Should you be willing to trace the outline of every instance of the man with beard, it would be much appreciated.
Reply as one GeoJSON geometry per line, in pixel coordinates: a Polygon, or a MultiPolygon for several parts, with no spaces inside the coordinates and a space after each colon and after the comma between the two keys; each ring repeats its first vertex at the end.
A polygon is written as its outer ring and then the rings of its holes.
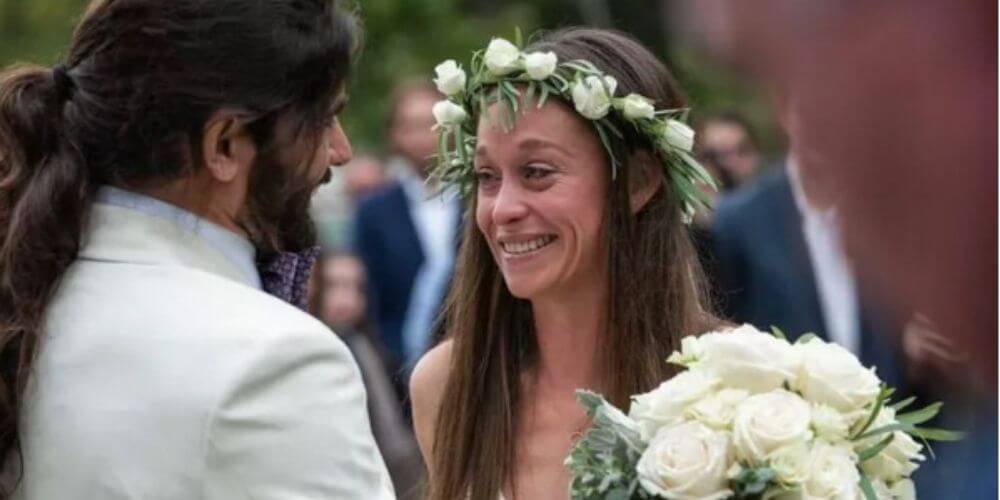
{"type": "Polygon", "coordinates": [[[36,499],[182,499],[393,498],[391,485],[371,434],[359,372],[345,345],[302,309],[316,235],[307,214],[310,195],[329,175],[329,166],[348,162],[352,151],[336,117],[345,101],[343,86],[357,43],[356,23],[331,0],[171,0],[169,7],[156,0],[94,1],[82,18],[65,62],[53,68],[25,66],[0,73],[0,451],[6,462],[1,498],[36,499]]]}

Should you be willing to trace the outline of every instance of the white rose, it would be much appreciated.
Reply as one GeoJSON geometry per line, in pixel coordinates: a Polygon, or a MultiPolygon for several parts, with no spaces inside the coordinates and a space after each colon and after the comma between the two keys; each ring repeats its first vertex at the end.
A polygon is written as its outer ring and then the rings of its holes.
{"type": "MultiPolygon", "coordinates": [[[[916,500],[916,495],[914,483],[910,479],[905,479],[898,481],[890,486],[880,479],[875,479],[871,481],[872,488],[878,500],[916,500]]],[[[863,494],[858,496],[863,497],[863,494]]]]}
{"type": "Polygon", "coordinates": [[[836,410],[828,406],[821,404],[813,404],[812,411],[812,429],[817,436],[834,443],[845,440],[848,436],[849,429],[848,420],[845,416],[836,410]]]}
{"type": "Polygon", "coordinates": [[[663,383],[657,388],[645,394],[634,396],[628,417],[639,424],[642,439],[648,441],[654,436],[661,427],[676,423],[682,419],[685,411],[688,406],[713,392],[719,383],[718,379],[708,376],[700,371],[689,370],[680,373],[663,383]]]}
{"type": "Polygon", "coordinates": [[[699,354],[698,367],[722,379],[724,385],[734,388],[746,389],[754,393],[767,392],[781,387],[793,378],[797,368],[797,362],[790,344],[769,334],[758,331],[752,325],[744,325],[736,329],[724,332],[715,332],[704,334],[698,338],[697,347],[699,354]]]}
{"type": "Polygon", "coordinates": [[[445,127],[457,126],[466,120],[467,114],[464,108],[448,100],[441,100],[433,105],[432,112],[437,122],[438,126],[445,127]]]}
{"type": "Polygon", "coordinates": [[[680,351],[673,352],[668,358],[667,362],[689,367],[694,367],[703,355],[703,350],[698,342],[698,337],[692,335],[682,338],[680,351]]]}
{"type": "Polygon", "coordinates": [[[463,91],[466,83],[466,73],[457,64],[454,60],[448,60],[435,67],[436,77],[434,82],[438,90],[443,94],[447,96],[453,96],[463,91]]]}
{"type": "Polygon", "coordinates": [[[617,83],[612,77],[605,77],[603,81],[596,76],[588,76],[582,80],[578,80],[572,85],[571,94],[576,110],[582,115],[591,120],[596,120],[604,117],[608,112],[617,83]]]}
{"type": "Polygon", "coordinates": [[[762,465],[766,463],[768,455],[777,449],[808,441],[813,436],[810,429],[811,411],[809,404],[793,393],[783,390],[776,390],[772,392],[750,396],[737,407],[732,433],[737,455],[740,459],[754,465],[762,465]]]}
{"type": "Polygon", "coordinates": [[[484,55],[484,62],[490,72],[496,76],[502,76],[510,73],[516,70],[520,69],[520,60],[521,52],[513,43],[501,38],[494,38],[488,46],[484,55]]]}
{"type": "MultiPolygon", "coordinates": [[[[919,467],[918,462],[926,459],[921,452],[922,446],[907,433],[900,431],[894,431],[892,440],[888,446],[879,453],[861,464],[862,469],[871,477],[884,480],[888,483],[892,483],[908,477],[919,467]]],[[[897,423],[894,409],[884,406],[868,430],[874,430],[897,423]]],[[[887,436],[883,433],[858,441],[855,445],[855,450],[859,451],[873,446],[887,436]]]]}
{"type": "Polygon", "coordinates": [[[822,441],[816,441],[810,452],[806,468],[806,479],[802,482],[799,496],[800,500],[859,500],[863,498],[858,489],[860,478],[855,461],[855,457],[849,449],[831,445],[822,441]]]}
{"type": "Polygon", "coordinates": [[[816,338],[805,343],[797,344],[793,347],[801,362],[797,381],[793,386],[810,401],[825,404],[844,413],[854,412],[874,402],[880,391],[880,381],[873,371],[863,367],[855,355],[837,344],[827,343],[816,338]]]}
{"type": "Polygon", "coordinates": [[[675,148],[690,152],[693,148],[695,132],[687,125],[680,121],[669,118],[666,122],[666,126],[664,134],[664,140],[671,146],[675,148]]]}
{"type": "Polygon", "coordinates": [[[538,80],[542,80],[547,78],[555,71],[557,64],[557,57],[555,53],[551,52],[538,52],[526,54],[524,62],[525,69],[531,79],[538,80]]]}
{"type": "Polygon", "coordinates": [[[662,429],[650,443],[637,464],[637,473],[640,485],[646,491],[664,498],[683,500],[720,500],[731,497],[732,493],[728,488],[727,472],[732,462],[732,450],[728,435],[723,432],[714,431],[697,422],[689,421],[662,429]]]}
{"type": "Polygon", "coordinates": [[[751,394],[746,390],[726,388],[705,397],[695,402],[688,407],[685,414],[688,418],[697,420],[712,428],[721,430],[728,429],[734,419],[737,407],[751,394]]]}
{"type": "Polygon", "coordinates": [[[800,484],[806,479],[808,462],[810,448],[804,441],[800,441],[791,445],[783,447],[771,452],[767,458],[768,465],[775,473],[779,483],[788,488],[793,488],[800,484]]]}
{"type": "Polygon", "coordinates": [[[645,118],[650,119],[654,118],[655,108],[649,99],[638,94],[632,93],[622,99],[621,103],[622,111],[625,117],[630,120],[635,120],[641,118],[645,118]]]}

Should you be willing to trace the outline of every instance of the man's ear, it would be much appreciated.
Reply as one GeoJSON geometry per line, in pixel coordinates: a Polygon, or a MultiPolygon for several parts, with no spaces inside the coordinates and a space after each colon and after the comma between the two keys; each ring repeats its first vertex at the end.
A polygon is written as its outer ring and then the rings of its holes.
{"type": "Polygon", "coordinates": [[[247,113],[229,109],[222,109],[215,112],[205,124],[202,140],[201,159],[203,165],[217,181],[225,183],[231,182],[237,178],[241,172],[248,170],[256,154],[256,148],[246,128],[247,120],[247,113]]]}
{"type": "Polygon", "coordinates": [[[643,209],[653,196],[664,184],[663,171],[659,159],[652,153],[644,149],[633,154],[630,159],[629,186],[630,208],[634,215],[643,209]]]}

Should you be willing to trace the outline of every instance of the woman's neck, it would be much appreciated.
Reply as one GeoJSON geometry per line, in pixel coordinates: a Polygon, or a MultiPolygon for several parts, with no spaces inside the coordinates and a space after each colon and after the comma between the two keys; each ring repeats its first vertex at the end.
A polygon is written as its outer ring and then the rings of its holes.
{"type": "Polygon", "coordinates": [[[532,301],[532,305],[539,355],[535,381],[538,389],[562,391],[583,388],[599,390],[599,368],[597,354],[599,342],[607,326],[607,304],[605,287],[589,286],[578,288],[569,294],[532,301]]]}

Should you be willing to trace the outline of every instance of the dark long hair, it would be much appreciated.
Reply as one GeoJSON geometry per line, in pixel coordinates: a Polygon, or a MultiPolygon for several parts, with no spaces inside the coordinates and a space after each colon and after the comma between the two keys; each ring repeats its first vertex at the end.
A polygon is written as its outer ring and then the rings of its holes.
{"type": "Polygon", "coordinates": [[[197,160],[204,126],[212,113],[224,107],[238,109],[260,118],[252,131],[261,151],[295,145],[275,144],[274,124],[289,121],[303,133],[295,140],[318,141],[330,104],[342,85],[360,39],[354,17],[340,8],[336,0],[95,0],[90,4],[74,34],[66,61],[55,69],[23,64],[0,73],[0,459],[20,453],[18,421],[25,387],[42,334],[44,312],[65,271],[77,255],[96,187],[102,183],[139,187],[180,178],[200,168],[197,160]]]}
{"type": "MultiPolygon", "coordinates": [[[[473,224],[468,224],[457,262],[455,281],[447,304],[448,336],[453,342],[450,372],[435,425],[429,498],[433,500],[468,498],[475,500],[495,500],[514,474],[522,375],[536,363],[537,344],[530,303],[509,293],[484,237],[473,224]]],[[[631,395],[648,390],[675,373],[664,361],[685,334],[698,333],[718,325],[718,320],[709,312],[702,273],[681,215],[681,208],[671,189],[660,189],[640,212],[632,214],[629,185],[637,175],[654,175],[637,164],[625,164],[611,187],[604,220],[607,230],[609,324],[599,347],[602,378],[610,401],[624,409],[631,395]]],[[[529,46],[525,51],[553,51],[562,60],[585,59],[616,79],[622,96],[634,91],[654,99],[657,109],[683,107],[683,97],[668,69],[635,40],[616,31],[577,28],[550,33],[529,46]]],[[[624,159],[651,147],[634,133],[612,143],[617,158],[624,159]]],[[[475,199],[468,211],[470,219],[475,212],[475,199]]]]}

